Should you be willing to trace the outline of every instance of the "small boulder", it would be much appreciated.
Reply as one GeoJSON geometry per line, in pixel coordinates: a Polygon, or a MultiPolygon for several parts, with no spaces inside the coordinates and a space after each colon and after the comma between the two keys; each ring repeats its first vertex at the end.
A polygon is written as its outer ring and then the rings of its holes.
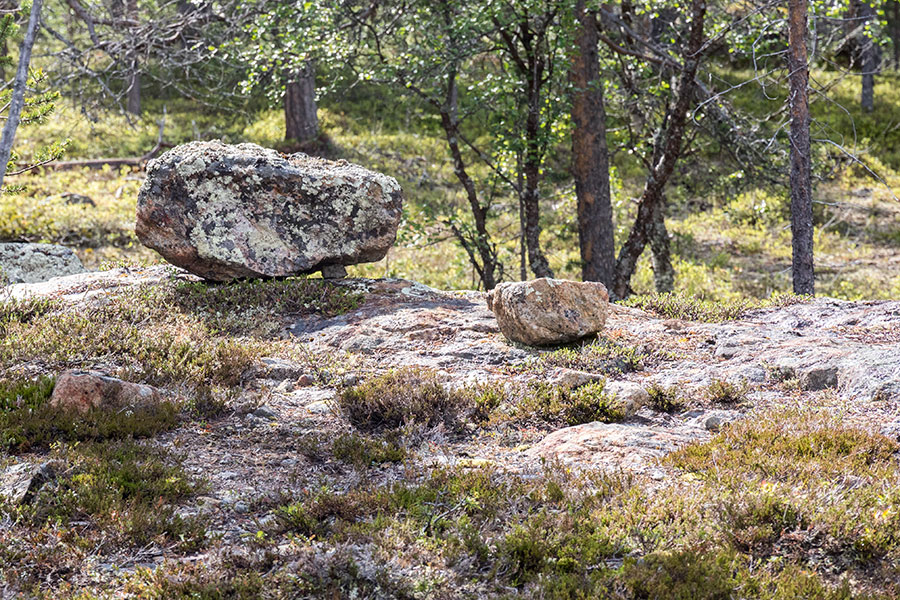
{"type": "Polygon", "coordinates": [[[625,381],[607,381],[604,387],[604,391],[618,402],[625,406],[630,406],[635,411],[649,404],[650,400],[649,394],[644,387],[636,383],[625,381]]]}
{"type": "Polygon", "coordinates": [[[49,404],[56,408],[82,413],[95,409],[115,411],[125,409],[146,409],[155,407],[164,401],[163,395],[153,386],[132,383],[98,373],[85,371],[70,370],[62,373],[57,379],[49,404]]]}
{"type": "Polygon", "coordinates": [[[833,365],[818,365],[805,370],[800,377],[800,382],[802,389],[810,391],[818,391],[830,388],[836,388],[838,384],[839,369],[833,365]]]}
{"type": "Polygon", "coordinates": [[[46,281],[55,277],[84,273],[86,270],[77,256],[70,248],[51,244],[21,243],[0,243],[0,280],[6,279],[10,283],[37,283],[46,281]]]}
{"type": "Polygon", "coordinates": [[[571,389],[577,388],[592,383],[605,380],[604,375],[565,368],[560,368],[555,370],[550,380],[550,383],[564,388],[571,389]]]}
{"type": "Polygon", "coordinates": [[[330,161],[301,154],[286,155],[252,144],[227,145],[219,141],[194,142],[176,147],[150,163],[138,200],[136,234],[143,244],[159,252],[168,262],[213,281],[290,276],[322,270],[329,278],[343,275],[341,266],[380,260],[394,243],[401,216],[402,193],[396,179],[343,161],[330,161]]]}
{"type": "Polygon", "coordinates": [[[685,431],[668,428],[614,423],[591,422],[557,430],[526,451],[527,456],[549,460],[558,460],[573,467],[618,471],[646,471],[654,466],[657,459],[696,438],[685,431]]]}
{"type": "Polygon", "coordinates": [[[63,193],[61,196],[67,205],[82,205],[94,207],[97,205],[92,198],[83,194],[73,193],[63,193]]]}
{"type": "Polygon", "coordinates": [[[488,308],[494,312],[501,332],[512,341],[531,346],[541,346],[567,343],[600,332],[605,324],[609,308],[608,292],[603,284],[598,282],[578,282],[545,278],[524,282],[501,283],[487,295],[488,308]]]}
{"type": "Polygon", "coordinates": [[[23,462],[7,468],[0,476],[0,499],[14,505],[27,504],[43,485],[54,478],[57,465],[53,462],[46,462],[38,464],[23,462]]]}

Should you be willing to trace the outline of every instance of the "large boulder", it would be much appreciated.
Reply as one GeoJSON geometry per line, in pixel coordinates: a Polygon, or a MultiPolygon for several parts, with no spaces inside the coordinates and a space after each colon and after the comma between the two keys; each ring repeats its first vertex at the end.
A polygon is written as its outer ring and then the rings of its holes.
{"type": "Polygon", "coordinates": [[[501,332],[512,341],[531,346],[540,346],[566,343],[600,332],[604,327],[609,307],[609,297],[604,284],[596,282],[578,282],[545,278],[523,282],[502,283],[487,295],[488,307],[494,312],[501,332]]]}
{"type": "Polygon", "coordinates": [[[396,179],[343,161],[334,162],[301,154],[286,155],[252,144],[227,145],[219,141],[190,143],[174,148],[150,163],[138,200],[136,234],[143,244],[159,252],[166,260],[204,278],[221,282],[241,278],[290,276],[322,270],[328,273],[341,273],[343,265],[377,261],[384,257],[394,242],[401,215],[402,192],[396,179]]]}
{"type": "Polygon", "coordinates": [[[69,248],[51,244],[21,243],[0,243],[0,280],[4,279],[10,283],[37,283],[46,281],[55,277],[82,273],[86,271],[77,255],[69,248]]]}

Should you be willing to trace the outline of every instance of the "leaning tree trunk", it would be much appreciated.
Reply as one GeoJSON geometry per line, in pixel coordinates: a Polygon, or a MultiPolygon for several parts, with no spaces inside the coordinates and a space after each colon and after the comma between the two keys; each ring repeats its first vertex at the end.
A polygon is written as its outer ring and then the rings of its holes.
{"type": "Polygon", "coordinates": [[[285,132],[285,139],[303,142],[309,141],[318,137],[318,128],[317,107],[315,99],[315,68],[311,62],[307,62],[304,67],[289,75],[286,85],[284,106],[286,127],[285,132]]]}
{"type": "Polygon", "coordinates": [[[598,48],[599,38],[595,15],[585,9],[585,0],[578,0],[575,9],[575,17],[578,24],[577,47],[572,63],[571,78],[575,88],[572,99],[573,143],[572,173],[575,181],[579,237],[583,281],[601,281],[608,289],[612,290],[615,268],[614,230],[610,197],[609,162],[606,134],[606,119],[602,83],[600,79],[598,48]]]}
{"type": "MultiPolygon", "coordinates": [[[[874,108],[874,76],[878,66],[878,50],[875,39],[869,33],[864,31],[861,37],[860,56],[860,63],[862,75],[861,90],[861,107],[866,112],[872,112],[874,108]]],[[[857,13],[862,25],[868,25],[874,14],[871,4],[861,0],[857,13]]]]}
{"type": "Polygon", "coordinates": [[[447,75],[447,88],[445,101],[441,108],[441,121],[454,165],[454,171],[465,191],[473,218],[476,232],[473,248],[459,229],[453,224],[453,233],[462,244],[469,257],[471,263],[478,274],[486,290],[492,290],[497,285],[497,272],[500,265],[487,228],[487,207],[481,204],[475,184],[467,170],[465,161],[459,144],[460,140],[458,106],[457,66],[453,63],[447,75]]]}
{"type": "Polygon", "coordinates": [[[807,0],[789,0],[788,7],[789,48],[788,59],[790,94],[790,165],[793,291],[797,294],[814,294],[812,201],[811,192],[810,119],[808,96],[808,80],[809,76],[806,39],[807,25],[807,0]]]}
{"type": "Polygon", "coordinates": [[[661,253],[659,258],[664,261],[669,251],[662,248],[668,244],[667,234],[664,240],[655,233],[660,230],[664,189],[681,155],[688,113],[693,102],[697,71],[704,42],[704,27],[706,11],[706,0],[693,0],[690,30],[687,47],[683,50],[684,62],[680,75],[674,104],[665,117],[655,145],[651,165],[639,203],[637,215],[628,237],[620,250],[617,261],[613,294],[619,298],[626,298],[631,292],[630,281],[636,269],[638,260],[648,242],[655,237],[661,253]]]}
{"type": "Polygon", "coordinates": [[[33,0],[29,19],[23,40],[20,46],[18,65],[13,83],[6,122],[0,135],[0,190],[2,190],[3,184],[5,178],[15,136],[25,102],[25,94],[28,81],[28,73],[32,50],[40,23],[40,14],[43,0],[33,0]]]}

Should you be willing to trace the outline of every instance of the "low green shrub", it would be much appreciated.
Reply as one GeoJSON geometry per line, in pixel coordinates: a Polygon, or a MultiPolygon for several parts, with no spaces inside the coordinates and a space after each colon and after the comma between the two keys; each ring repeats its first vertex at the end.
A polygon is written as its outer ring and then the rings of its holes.
{"type": "Polygon", "coordinates": [[[655,410],[667,413],[672,413],[679,412],[685,409],[685,400],[680,396],[679,389],[675,386],[665,387],[657,384],[653,384],[647,388],[651,407],[655,410]]]}
{"type": "Polygon", "coordinates": [[[65,523],[75,520],[88,520],[96,528],[100,545],[137,546],[163,542],[174,549],[187,550],[195,549],[204,543],[205,529],[201,520],[181,518],[172,505],[202,491],[203,485],[193,479],[162,449],[140,444],[131,439],[101,443],[89,442],[57,447],[51,455],[65,465],[57,479],[41,488],[29,505],[7,508],[36,527],[48,522],[65,523]]]}
{"type": "Polygon", "coordinates": [[[466,394],[449,391],[442,383],[438,375],[430,370],[412,367],[405,367],[375,377],[363,383],[343,390],[338,397],[338,408],[353,426],[362,431],[375,432],[413,426],[432,427],[442,423],[450,430],[461,428],[460,417],[468,408],[469,403],[466,394]]]}
{"type": "Polygon", "coordinates": [[[576,425],[595,421],[614,422],[623,420],[625,416],[623,412],[604,391],[604,382],[597,381],[573,389],[544,382],[532,383],[525,392],[523,397],[514,407],[516,419],[526,419],[535,418],[554,425],[576,425]]]}
{"type": "Polygon", "coordinates": [[[394,440],[366,437],[355,434],[345,434],[336,438],[332,445],[332,452],[335,458],[353,465],[358,468],[363,469],[373,465],[388,463],[402,462],[407,456],[407,451],[394,440]]]}

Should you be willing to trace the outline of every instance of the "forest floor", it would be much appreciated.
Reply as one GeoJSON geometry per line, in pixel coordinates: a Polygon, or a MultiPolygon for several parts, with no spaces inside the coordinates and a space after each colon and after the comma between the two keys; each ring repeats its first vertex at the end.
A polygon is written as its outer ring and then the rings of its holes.
{"type": "MultiPolygon", "coordinates": [[[[354,278],[340,284],[305,278],[210,287],[162,263],[134,237],[135,203],[144,174],[137,168],[34,172],[19,179],[27,191],[0,198],[0,240],[57,242],[72,247],[92,273],[49,284],[5,288],[0,299],[0,475],[19,465],[52,465],[55,474],[26,504],[0,507],[0,597],[97,598],[461,598],[893,598],[900,595],[900,421],[897,358],[900,348],[900,204],[891,190],[900,189],[898,76],[879,77],[877,112],[855,122],[860,155],[880,173],[881,183],[851,164],[821,177],[815,191],[817,300],[778,295],[791,288],[787,190],[731,180],[712,155],[692,152],[668,189],[677,296],[645,295],[613,308],[605,332],[596,339],[547,351],[507,344],[476,290],[477,285],[464,253],[439,224],[465,207],[439,135],[363,98],[321,110],[325,152],[398,177],[406,194],[405,214],[397,245],[383,262],[351,268],[354,278]],[[169,401],[152,411],[71,419],[47,404],[57,375],[69,368],[87,368],[161,388],[169,401]]],[[[66,109],[43,127],[23,130],[23,145],[72,137],[72,158],[144,154],[156,141],[156,115],[149,114],[133,129],[108,114],[87,122],[66,109]]],[[[166,141],[216,137],[278,146],[283,126],[276,111],[246,121],[170,108],[166,141]]],[[[549,177],[544,187],[544,246],[558,276],[579,278],[571,181],[549,177]]],[[[627,236],[642,172],[619,151],[614,157],[613,191],[618,238],[627,236]]],[[[514,199],[499,194],[491,224],[509,279],[518,279],[518,221],[514,199]]],[[[652,291],[652,272],[645,256],[633,282],[640,293],[652,291]]]]}
{"type": "Polygon", "coordinates": [[[400,598],[575,597],[646,598],[892,598],[900,591],[900,461],[900,385],[896,358],[900,349],[900,303],[785,299],[764,303],[643,302],[645,310],[614,305],[602,336],[558,349],[537,350],[510,344],[501,336],[480,292],[440,292],[410,281],[353,279],[332,283],[309,279],[210,286],[169,266],[109,270],[9,288],[0,318],[6,337],[0,348],[0,431],[4,466],[53,463],[56,476],[23,505],[5,505],[0,529],[0,597],[279,598],[316,597],[400,598]],[[47,407],[53,377],[65,368],[88,368],[161,387],[168,399],[163,409],[117,415],[114,428],[97,412],[73,419],[47,407]]]}

